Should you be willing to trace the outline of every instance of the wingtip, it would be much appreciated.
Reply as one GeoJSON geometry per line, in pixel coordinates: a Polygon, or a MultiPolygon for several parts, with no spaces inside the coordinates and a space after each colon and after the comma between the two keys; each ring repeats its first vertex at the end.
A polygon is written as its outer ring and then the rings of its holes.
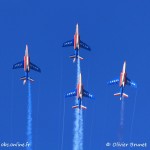
{"type": "Polygon", "coordinates": [[[134,86],[132,87],[137,88],[137,85],[138,84],[134,83],[130,86],[134,86]]]}
{"type": "Polygon", "coordinates": [[[67,93],[66,95],[65,93],[64,98],[68,98],[67,93]]]}
{"type": "Polygon", "coordinates": [[[111,82],[107,81],[107,85],[109,85],[109,83],[111,82]]]}
{"type": "Polygon", "coordinates": [[[65,43],[67,42],[63,42],[62,47],[65,47],[65,43]]]}
{"type": "Polygon", "coordinates": [[[95,100],[95,95],[94,97],[93,95],[91,99],[95,100]]]}

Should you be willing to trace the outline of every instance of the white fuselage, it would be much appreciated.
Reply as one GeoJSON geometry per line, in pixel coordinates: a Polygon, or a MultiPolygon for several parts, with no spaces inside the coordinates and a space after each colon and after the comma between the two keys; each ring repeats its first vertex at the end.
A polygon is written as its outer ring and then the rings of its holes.
{"type": "Polygon", "coordinates": [[[24,59],[24,71],[25,71],[29,72],[30,70],[30,58],[28,52],[28,45],[26,45],[26,47],[24,59]]]}
{"type": "Polygon", "coordinates": [[[83,88],[81,76],[81,74],[80,72],[79,79],[79,83],[77,85],[77,98],[81,98],[82,100],[83,92],[83,88]]]}
{"type": "Polygon", "coordinates": [[[78,23],[76,26],[76,31],[74,37],[74,49],[78,49],[79,51],[80,46],[79,48],[80,42],[79,30],[78,23]]]}
{"type": "Polygon", "coordinates": [[[126,60],[123,65],[123,67],[122,71],[120,75],[120,86],[123,86],[124,87],[126,83],[126,60]]]}

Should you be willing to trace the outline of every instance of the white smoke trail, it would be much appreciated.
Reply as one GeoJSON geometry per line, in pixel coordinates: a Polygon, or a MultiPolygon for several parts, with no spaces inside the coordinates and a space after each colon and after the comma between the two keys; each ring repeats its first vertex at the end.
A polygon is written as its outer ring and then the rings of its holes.
{"type": "Polygon", "coordinates": [[[30,145],[31,146],[27,147],[27,150],[32,150],[32,108],[31,93],[31,85],[29,80],[28,83],[28,107],[27,114],[28,112],[27,117],[27,141],[30,145]]]}
{"type": "Polygon", "coordinates": [[[79,131],[80,145],[80,150],[83,150],[83,114],[82,110],[80,110],[79,119],[80,122],[79,123],[80,126],[79,131]]]}
{"type": "MultiPolygon", "coordinates": [[[[73,150],[83,150],[83,117],[82,110],[76,109],[75,109],[75,116],[74,127],[74,131],[73,146],[73,150]]],[[[80,59],[77,59],[77,84],[79,81],[79,76],[81,71],[80,70],[80,59]]],[[[78,104],[78,100],[76,97],[75,101],[75,105],[78,104]]]]}
{"type": "Polygon", "coordinates": [[[123,134],[124,120],[124,98],[122,97],[121,101],[121,105],[120,118],[120,122],[119,135],[119,142],[122,142],[123,140],[123,134]]]}
{"type": "Polygon", "coordinates": [[[130,138],[129,138],[131,142],[133,129],[134,119],[135,113],[137,100],[137,95],[138,91],[136,89],[136,92],[134,100],[134,104],[133,109],[132,118],[130,130],[130,138]]]}
{"type": "Polygon", "coordinates": [[[123,127],[124,123],[124,98],[122,98],[121,103],[121,115],[120,122],[120,126],[123,127]]]}
{"type": "Polygon", "coordinates": [[[80,144],[79,146],[80,141],[79,136],[79,127],[80,129],[79,120],[79,112],[78,111],[80,110],[76,109],[75,110],[75,115],[74,128],[74,132],[73,145],[73,150],[80,150],[80,144]]]}

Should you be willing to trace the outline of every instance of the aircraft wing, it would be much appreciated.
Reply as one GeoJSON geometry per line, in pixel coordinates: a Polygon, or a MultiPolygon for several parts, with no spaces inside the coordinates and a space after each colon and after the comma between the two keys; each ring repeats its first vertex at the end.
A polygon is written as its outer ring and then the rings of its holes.
{"type": "Polygon", "coordinates": [[[137,84],[133,81],[128,78],[127,79],[127,85],[132,86],[132,87],[137,88],[137,84]]]}
{"type": "Polygon", "coordinates": [[[114,84],[118,84],[119,83],[119,79],[118,78],[107,82],[107,84],[111,85],[114,84]]]}
{"type": "Polygon", "coordinates": [[[80,47],[90,51],[91,49],[88,45],[80,40],[80,47]]]}
{"type": "Polygon", "coordinates": [[[87,91],[85,90],[83,90],[83,96],[90,98],[94,98],[94,96],[87,91]]]}
{"type": "Polygon", "coordinates": [[[74,46],[74,40],[72,40],[64,42],[62,47],[74,46]]]}
{"type": "Polygon", "coordinates": [[[37,66],[34,64],[30,62],[30,69],[35,70],[33,71],[41,72],[41,69],[37,66]]]}
{"type": "Polygon", "coordinates": [[[76,93],[76,89],[75,91],[70,92],[65,95],[65,97],[72,97],[78,95],[76,93]]]}
{"type": "Polygon", "coordinates": [[[23,68],[24,66],[24,61],[21,61],[13,65],[13,69],[23,68]]]}

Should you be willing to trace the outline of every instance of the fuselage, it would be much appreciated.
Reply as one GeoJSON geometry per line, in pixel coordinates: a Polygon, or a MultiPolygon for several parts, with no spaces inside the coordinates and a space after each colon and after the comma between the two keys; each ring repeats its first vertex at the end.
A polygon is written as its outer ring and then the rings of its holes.
{"type": "Polygon", "coordinates": [[[80,46],[79,48],[80,43],[80,39],[79,30],[78,23],[76,26],[76,31],[74,37],[74,48],[75,50],[79,50],[80,46]]]}
{"type": "Polygon", "coordinates": [[[28,52],[28,45],[26,45],[25,53],[24,60],[24,70],[25,72],[29,72],[30,70],[30,58],[28,52]]]}
{"type": "Polygon", "coordinates": [[[81,72],[79,76],[79,81],[77,85],[77,97],[78,99],[82,99],[83,95],[83,88],[81,76],[81,72]]]}
{"type": "Polygon", "coordinates": [[[123,65],[123,67],[122,71],[120,75],[120,85],[119,83],[120,87],[124,87],[126,84],[126,75],[127,77],[126,68],[126,60],[123,65]]]}

